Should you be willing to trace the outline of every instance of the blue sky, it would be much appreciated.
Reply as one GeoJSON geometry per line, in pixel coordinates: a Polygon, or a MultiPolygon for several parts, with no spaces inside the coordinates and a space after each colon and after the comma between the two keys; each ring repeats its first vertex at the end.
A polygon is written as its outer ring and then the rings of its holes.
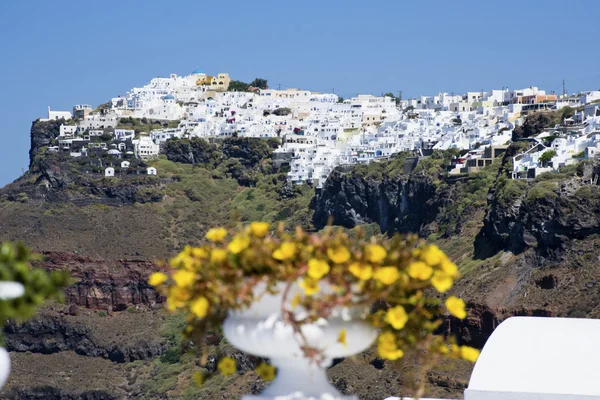
{"type": "Polygon", "coordinates": [[[22,1],[0,0],[0,187],[20,176],[28,165],[29,131],[32,120],[45,115],[48,105],[57,110],[68,110],[78,103],[97,105],[155,77],[171,73],[186,74],[198,66],[208,73],[228,72],[233,79],[249,81],[256,77],[267,78],[271,87],[296,87],[319,91],[335,90],[341,96],[402,90],[405,97],[427,94],[508,87],[512,88],[536,86],[549,90],[559,90],[563,77],[569,91],[600,89],[600,43],[597,31],[600,1],[509,0],[503,1],[466,1],[333,0],[277,1],[263,0],[226,2],[135,0],[72,1],[56,0],[22,1]]]}

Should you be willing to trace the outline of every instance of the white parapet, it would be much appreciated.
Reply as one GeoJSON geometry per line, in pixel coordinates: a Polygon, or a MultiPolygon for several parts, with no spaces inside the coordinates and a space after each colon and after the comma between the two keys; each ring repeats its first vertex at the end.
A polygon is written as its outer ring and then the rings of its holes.
{"type": "Polygon", "coordinates": [[[521,317],[512,317],[498,326],[486,343],[476,364],[464,396],[465,400],[600,400],[600,369],[597,364],[600,359],[600,320],[583,319],[521,317]]]}

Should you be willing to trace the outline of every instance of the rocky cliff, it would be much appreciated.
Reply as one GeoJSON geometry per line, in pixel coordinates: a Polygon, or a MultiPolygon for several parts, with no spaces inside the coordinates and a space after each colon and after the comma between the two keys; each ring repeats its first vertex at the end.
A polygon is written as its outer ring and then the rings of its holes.
{"type": "Polygon", "coordinates": [[[430,157],[421,159],[414,170],[403,170],[404,161],[402,157],[387,164],[365,167],[361,166],[346,172],[341,169],[335,170],[329,177],[321,191],[315,196],[313,221],[317,227],[323,227],[331,218],[334,224],[351,228],[359,224],[377,223],[383,232],[390,234],[397,232],[403,233],[412,232],[427,237],[434,233],[440,236],[460,235],[464,223],[478,211],[485,208],[487,193],[493,182],[495,172],[493,168],[471,176],[447,177],[445,170],[448,153],[435,153],[430,157]],[[388,168],[396,162],[396,168],[388,168]]]}
{"type": "Polygon", "coordinates": [[[38,120],[32,122],[30,134],[29,167],[32,172],[36,172],[36,160],[38,155],[42,152],[43,148],[51,145],[52,141],[58,137],[60,133],[60,126],[65,123],[65,119],[56,120],[42,121],[38,119],[38,120]]]}
{"type": "Polygon", "coordinates": [[[116,311],[122,311],[132,306],[142,305],[152,307],[163,302],[163,298],[146,283],[150,273],[158,269],[157,265],[152,262],[143,260],[112,260],[96,259],[71,253],[61,252],[43,252],[44,261],[40,262],[40,266],[48,270],[59,269],[67,269],[76,283],[65,290],[67,304],[93,309],[116,311]]]}
{"type": "MultiPolygon", "coordinates": [[[[125,340],[114,343],[107,343],[103,340],[97,338],[98,334],[92,327],[77,321],[72,317],[70,322],[66,316],[55,313],[46,313],[22,324],[10,323],[5,328],[6,347],[8,351],[49,354],[72,350],[79,355],[89,357],[101,357],[117,363],[122,363],[153,358],[161,355],[167,347],[166,343],[158,337],[150,340],[139,340],[135,341],[125,340]]],[[[71,306],[70,311],[74,314],[73,310],[71,306]]]]}
{"type": "MultiPolygon", "coordinates": [[[[600,233],[600,190],[594,179],[600,172],[600,165],[584,161],[583,163],[566,167],[559,173],[548,173],[528,182],[511,180],[501,175],[490,192],[488,209],[477,244],[488,240],[496,251],[509,250],[518,254],[528,248],[534,248],[538,254],[549,258],[559,259],[573,241],[582,240],[600,233]]],[[[509,162],[505,157],[505,164],[509,162]]]]}
{"type": "Polygon", "coordinates": [[[498,325],[506,319],[515,316],[525,316],[548,317],[554,316],[553,311],[541,308],[541,309],[518,308],[514,309],[506,308],[492,308],[484,304],[470,303],[468,306],[468,317],[462,320],[452,317],[447,317],[439,333],[456,336],[460,344],[461,343],[481,349],[490,336],[498,325]]]}
{"type": "Polygon", "coordinates": [[[431,181],[421,176],[412,176],[386,177],[380,180],[354,174],[345,174],[337,169],[331,174],[318,197],[315,210],[314,219],[316,226],[322,227],[328,223],[329,218],[333,218],[333,224],[351,228],[362,224],[377,223],[383,232],[420,232],[436,219],[440,209],[447,200],[436,194],[437,188],[431,181]]]}

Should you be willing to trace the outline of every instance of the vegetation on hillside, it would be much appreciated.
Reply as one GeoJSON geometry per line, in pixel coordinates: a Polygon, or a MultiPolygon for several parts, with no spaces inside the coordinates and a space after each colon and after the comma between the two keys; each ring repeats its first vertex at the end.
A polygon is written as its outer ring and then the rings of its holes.
{"type": "Polygon", "coordinates": [[[524,122],[521,126],[517,126],[513,131],[513,135],[512,137],[513,141],[538,135],[546,129],[551,128],[557,125],[562,125],[565,118],[569,118],[573,116],[576,111],[570,107],[565,107],[555,111],[548,111],[534,112],[527,115],[524,122]]]}
{"type": "Polygon", "coordinates": [[[242,81],[234,80],[231,81],[228,88],[229,91],[245,92],[249,91],[250,87],[261,89],[268,89],[268,83],[266,79],[260,78],[255,78],[252,82],[248,83],[242,81]]]}
{"type": "Polygon", "coordinates": [[[141,133],[148,133],[154,130],[170,128],[177,128],[180,122],[179,120],[167,121],[154,120],[146,118],[140,118],[126,117],[120,119],[115,129],[133,129],[138,136],[141,133]]]}

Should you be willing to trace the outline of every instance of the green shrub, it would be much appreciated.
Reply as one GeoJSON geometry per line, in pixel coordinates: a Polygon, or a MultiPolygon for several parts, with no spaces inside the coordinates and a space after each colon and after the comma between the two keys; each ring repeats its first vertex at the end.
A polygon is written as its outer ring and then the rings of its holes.
{"type": "Polygon", "coordinates": [[[527,195],[526,200],[529,204],[538,201],[543,200],[554,201],[558,196],[558,192],[557,194],[558,187],[557,183],[552,181],[542,181],[535,184],[530,190],[527,195]]]}
{"type": "Polygon", "coordinates": [[[496,196],[500,204],[504,206],[508,206],[513,203],[523,195],[525,194],[527,188],[527,184],[525,181],[513,179],[509,179],[505,177],[502,177],[502,182],[499,178],[498,189],[496,196]]]}
{"type": "Polygon", "coordinates": [[[181,356],[182,354],[181,349],[179,346],[175,346],[168,349],[161,355],[160,360],[162,363],[173,364],[179,363],[181,360],[181,356]]]}
{"type": "Polygon", "coordinates": [[[539,161],[543,164],[541,165],[547,166],[547,165],[552,159],[552,158],[556,156],[557,154],[555,150],[549,150],[545,152],[540,156],[539,161]]]}
{"type": "Polygon", "coordinates": [[[23,192],[22,192],[18,194],[17,199],[18,202],[25,203],[29,201],[29,198],[27,194],[23,192]]]}

